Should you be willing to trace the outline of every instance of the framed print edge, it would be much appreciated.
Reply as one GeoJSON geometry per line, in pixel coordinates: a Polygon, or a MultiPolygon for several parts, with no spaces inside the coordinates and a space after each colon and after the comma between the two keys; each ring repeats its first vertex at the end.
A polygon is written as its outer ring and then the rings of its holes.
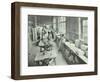
{"type": "Polygon", "coordinates": [[[20,31],[19,33],[20,29],[20,23],[19,25],[20,21],[19,23],[20,17],[19,13],[20,15],[19,11],[20,12],[18,8],[20,7],[16,5],[18,4],[12,3],[11,6],[11,78],[14,79],[18,79],[20,76],[20,58],[19,60],[20,56],[20,31]]]}
{"type": "Polygon", "coordinates": [[[97,58],[98,60],[97,51],[97,47],[98,43],[97,40],[98,42],[97,37],[98,39],[97,31],[98,33],[97,24],[97,7],[85,6],[81,6],[69,5],[65,5],[49,4],[33,3],[17,2],[15,2],[11,4],[11,78],[17,80],[30,79],[45,78],[51,78],[62,77],[77,76],[92,75],[97,75],[98,64],[97,61],[98,61],[97,58]],[[24,7],[22,6],[29,7],[36,7],[51,8],[70,9],[85,10],[93,10],[94,12],[94,40],[95,38],[94,43],[94,55],[95,53],[94,62],[94,71],[90,72],[86,72],[70,73],[65,73],[49,74],[33,75],[20,75],[20,37],[21,39],[20,34],[21,34],[20,31],[20,7],[24,7]]]}

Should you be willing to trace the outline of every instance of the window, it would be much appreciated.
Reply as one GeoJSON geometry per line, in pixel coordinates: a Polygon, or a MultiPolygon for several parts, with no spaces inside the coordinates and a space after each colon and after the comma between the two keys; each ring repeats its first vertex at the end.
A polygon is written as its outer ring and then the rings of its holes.
{"type": "Polygon", "coordinates": [[[88,36],[87,38],[88,34],[88,19],[86,18],[82,18],[81,21],[81,38],[86,45],[88,42],[88,36]]]}
{"type": "Polygon", "coordinates": [[[58,32],[62,34],[66,34],[66,17],[58,17],[58,32]]]}

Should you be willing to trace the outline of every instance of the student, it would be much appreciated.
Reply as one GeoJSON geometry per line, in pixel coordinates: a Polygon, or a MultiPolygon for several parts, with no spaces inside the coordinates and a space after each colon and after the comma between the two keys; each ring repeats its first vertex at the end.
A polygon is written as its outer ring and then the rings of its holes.
{"type": "Polygon", "coordinates": [[[64,34],[61,34],[59,43],[59,47],[58,49],[59,51],[64,48],[62,48],[62,43],[66,41],[65,40],[64,34]]]}
{"type": "Polygon", "coordinates": [[[38,44],[38,45],[40,48],[40,52],[43,52],[44,51],[44,47],[45,45],[42,39],[41,39],[38,44]]]}

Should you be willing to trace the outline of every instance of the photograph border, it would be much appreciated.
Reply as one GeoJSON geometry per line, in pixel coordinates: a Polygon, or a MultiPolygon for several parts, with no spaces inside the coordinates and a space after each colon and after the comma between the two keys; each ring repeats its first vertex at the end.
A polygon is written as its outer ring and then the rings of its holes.
{"type": "Polygon", "coordinates": [[[98,38],[97,31],[98,33],[97,24],[97,7],[88,6],[84,6],[70,5],[53,4],[49,4],[37,3],[19,2],[13,2],[11,5],[11,78],[16,80],[29,79],[47,78],[65,77],[73,76],[77,76],[92,75],[97,75],[97,67],[98,69],[97,63],[98,59],[97,61],[98,58],[97,54],[98,50],[97,52],[98,39],[97,36],[98,38]],[[95,64],[94,68],[94,71],[92,72],[86,72],[70,73],[65,73],[51,74],[35,75],[26,75],[24,76],[20,75],[20,33],[21,35],[20,30],[20,8],[23,7],[35,7],[42,8],[40,7],[45,8],[50,8],[65,9],[81,10],[86,10],[90,11],[90,10],[94,11],[94,66],[95,64]]]}

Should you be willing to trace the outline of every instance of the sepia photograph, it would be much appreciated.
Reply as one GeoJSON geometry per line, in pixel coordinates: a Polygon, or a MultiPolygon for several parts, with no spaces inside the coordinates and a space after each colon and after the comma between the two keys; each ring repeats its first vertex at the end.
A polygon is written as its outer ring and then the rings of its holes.
{"type": "Polygon", "coordinates": [[[34,66],[47,66],[64,65],[72,65],[83,64],[87,64],[88,60],[88,17],[83,17],[65,16],[55,16],[37,15],[28,15],[28,65],[29,67],[34,66]]]}

